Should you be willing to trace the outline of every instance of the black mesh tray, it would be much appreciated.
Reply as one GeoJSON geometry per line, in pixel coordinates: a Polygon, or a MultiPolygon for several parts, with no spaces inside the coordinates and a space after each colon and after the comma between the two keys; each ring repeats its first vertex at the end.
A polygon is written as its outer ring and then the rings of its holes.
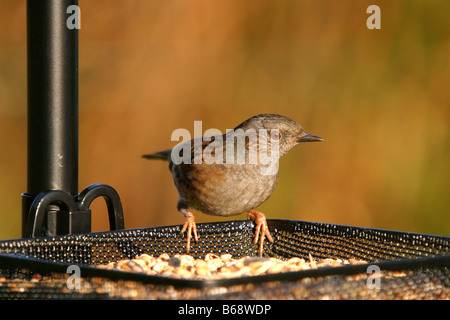
{"type": "MultiPolygon", "coordinates": [[[[193,288],[216,287],[261,283],[273,281],[293,282],[307,277],[312,278],[366,273],[367,265],[351,265],[339,267],[325,267],[316,269],[294,272],[226,279],[190,280],[148,275],[139,273],[100,269],[93,266],[123,259],[130,259],[144,253],[152,255],[185,253],[185,235],[179,235],[181,226],[169,226],[137,229],[24,239],[17,239],[0,241],[0,269],[16,276],[27,272],[66,273],[68,265],[79,264],[82,277],[98,277],[115,280],[132,280],[147,284],[170,285],[178,288],[189,287],[193,288]]],[[[285,259],[296,256],[307,259],[310,254],[316,259],[326,258],[343,259],[361,259],[376,263],[382,271],[409,270],[435,270],[428,278],[434,274],[448,278],[450,237],[339,225],[287,220],[267,220],[274,239],[274,243],[265,243],[263,255],[285,259]]],[[[252,244],[254,229],[253,221],[236,221],[198,224],[199,242],[192,245],[190,254],[196,258],[201,258],[210,252],[218,254],[229,253],[235,258],[257,255],[257,246],[252,244]]],[[[448,280],[444,279],[444,286],[448,287],[448,280]]]]}

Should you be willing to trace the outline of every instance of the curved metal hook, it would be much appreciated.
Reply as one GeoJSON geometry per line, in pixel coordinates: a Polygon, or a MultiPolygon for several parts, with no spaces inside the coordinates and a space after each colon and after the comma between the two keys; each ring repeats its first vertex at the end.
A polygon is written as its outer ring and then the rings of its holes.
{"type": "Polygon", "coordinates": [[[124,223],[123,210],[119,195],[118,194],[115,189],[108,185],[102,184],[95,184],[90,186],[85,189],[79,194],[77,203],[80,209],[87,210],[95,199],[101,196],[105,199],[107,206],[109,217],[111,230],[117,230],[125,228],[124,223]]]}
{"type": "Polygon", "coordinates": [[[69,194],[63,191],[59,190],[50,190],[52,191],[42,192],[37,195],[33,201],[30,209],[27,222],[26,233],[29,237],[34,237],[43,235],[42,233],[45,220],[46,213],[49,205],[53,204],[57,204],[66,207],[68,211],[75,211],[79,209],[73,197],[69,194]]]}
{"type": "MultiPolygon", "coordinates": [[[[60,190],[53,190],[39,193],[34,199],[30,207],[26,227],[26,237],[35,237],[45,235],[45,225],[49,205],[56,204],[62,208],[58,221],[62,223],[63,233],[71,233],[75,230],[86,230],[90,233],[90,221],[86,224],[86,219],[90,219],[90,211],[89,207],[96,198],[102,196],[106,201],[109,217],[111,230],[125,229],[124,223],[123,210],[119,195],[112,187],[102,184],[95,184],[88,187],[75,198],[68,193],[60,190]]],[[[82,233],[87,231],[78,231],[82,233]]]]}

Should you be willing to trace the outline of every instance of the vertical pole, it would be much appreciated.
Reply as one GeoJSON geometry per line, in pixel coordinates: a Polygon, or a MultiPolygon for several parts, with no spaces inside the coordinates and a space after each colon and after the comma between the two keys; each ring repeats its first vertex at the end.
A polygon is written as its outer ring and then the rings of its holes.
{"type": "MultiPolygon", "coordinates": [[[[23,194],[22,234],[25,234],[25,227],[31,205],[34,199],[40,192],[52,190],[62,190],[75,197],[78,193],[78,29],[68,29],[66,22],[69,15],[66,11],[70,5],[78,5],[78,0],[27,0],[28,101],[28,171],[27,192],[23,194]]],[[[53,206],[52,210],[57,211],[59,207],[53,206]]]]}

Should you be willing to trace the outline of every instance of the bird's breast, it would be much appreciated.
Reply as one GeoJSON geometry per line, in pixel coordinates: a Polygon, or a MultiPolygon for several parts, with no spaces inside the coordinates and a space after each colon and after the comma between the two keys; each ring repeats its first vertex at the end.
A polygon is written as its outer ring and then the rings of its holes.
{"type": "Polygon", "coordinates": [[[172,170],[175,184],[181,197],[186,200],[189,205],[207,214],[223,216],[228,216],[240,214],[258,206],[268,199],[273,192],[277,181],[277,174],[270,175],[262,174],[261,166],[245,164],[245,165],[234,164],[230,165],[222,164],[199,164],[173,166],[172,170]]]}

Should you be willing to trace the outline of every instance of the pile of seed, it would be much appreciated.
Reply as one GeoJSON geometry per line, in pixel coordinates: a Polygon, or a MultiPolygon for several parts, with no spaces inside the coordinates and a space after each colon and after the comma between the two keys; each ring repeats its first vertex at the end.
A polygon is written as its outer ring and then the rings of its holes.
{"type": "Polygon", "coordinates": [[[97,265],[101,268],[126,271],[141,272],[151,275],[157,275],[178,278],[201,280],[202,279],[210,279],[229,278],[247,276],[254,276],[268,274],[306,270],[332,266],[332,267],[350,264],[365,264],[367,261],[359,260],[322,259],[317,261],[309,254],[309,261],[302,258],[294,257],[286,261],[275,258],[261,257],[247,257],[235,259],[230,254],[217,255],[209,252],[203,259],[196,259],[189,255],[185,255],[177,254],[171,257],[167,253],[163,253],[159,257],[155,257],[145,254],[140,255],[133,259],[126,259],[104,265],[97,265]]]}

